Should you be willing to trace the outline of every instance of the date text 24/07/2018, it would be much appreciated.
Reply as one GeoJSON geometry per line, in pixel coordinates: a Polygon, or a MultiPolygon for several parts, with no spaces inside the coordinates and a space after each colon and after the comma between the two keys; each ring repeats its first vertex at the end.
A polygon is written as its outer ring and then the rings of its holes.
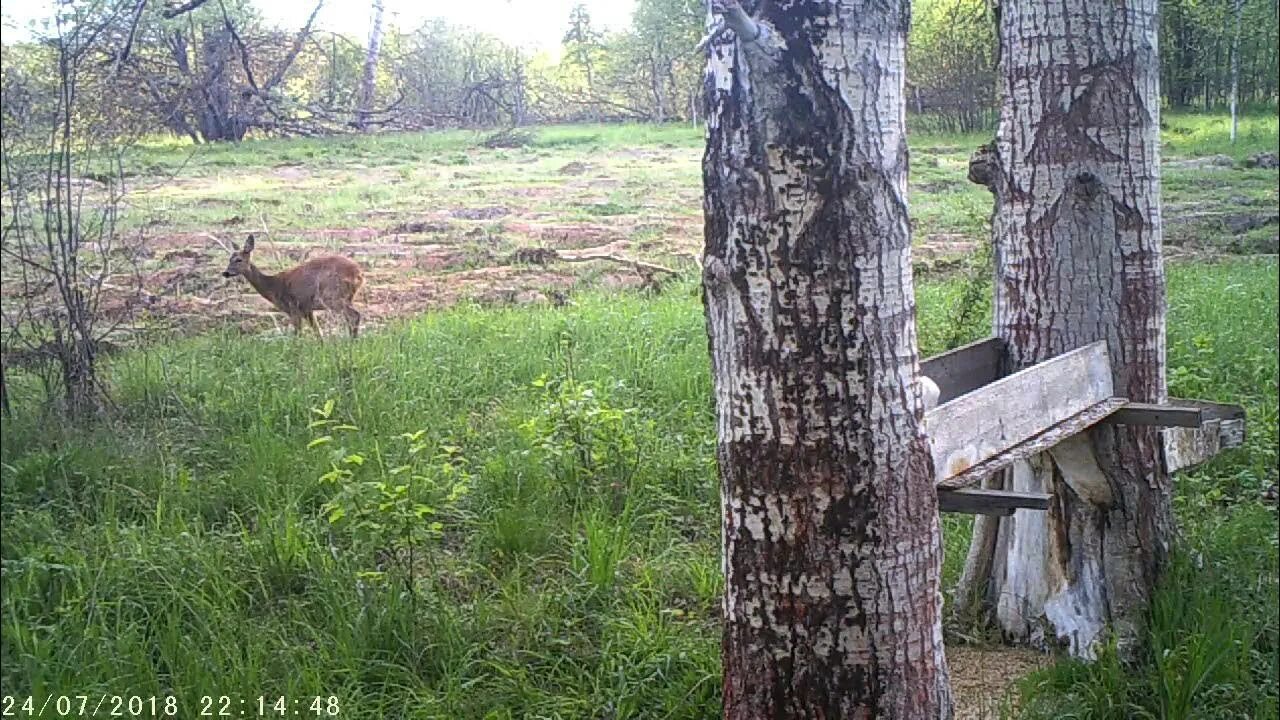
{"type": "MultiPolygon", "coordinates": [[[[0,717],[48,717],[48,710],[56,717],[96,717],[169,718],[188,715],[181,713],[179,699],[173,696],[149,697],[105,694],[89,695],[50,695],[44,697],[30,696],[23,697],[4,695],[0,717]]],[[[255,698],[237,699],[230,696],[201,696],[198,711],[199,717],[338,717],[341,712],[341,702],[337,696],[315,696],[296,698],[263,695],[255,698]]]]}

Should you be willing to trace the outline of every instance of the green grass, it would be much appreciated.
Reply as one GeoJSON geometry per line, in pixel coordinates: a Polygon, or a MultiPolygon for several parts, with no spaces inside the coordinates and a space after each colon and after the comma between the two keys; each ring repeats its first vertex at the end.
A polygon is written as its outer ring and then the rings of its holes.
{"type": "Polygon", "coordinates": [[[1167,157],[1199,157],[1218,154],[1227,155],[1239,161],[1259,152],[1276,152],[1280,150],[1277,139],[1280,135],[1280,119],[1273,110],[1240,116],[1236,143],[1230,143],[1230,116],[1220,113],[1167,113],[1163,115],[1162,152],[1167,157]]]}
{"type": "MultiPolygon", "coordinates": [[[[211,334],[113,357],[106,371],[120,412],[111,424],[76,431],[38,413],[36,380],[20,373],[9,377],[19,412],[0,429],[0,688],[6,696],[47,692],[177,694],[189,711],[202,695],[336,695],[346,716],[437,718],[592,717],[713,718],[719,708],[719,549],[713,406],[698,288],[685,281],[654,298],[587,290],[566,308],[507,309],[469,305],[390,325],[352,343],[211,334]],[[365,484],[322,481],[336,467],[365,484]],[[333,423],[312,427],[329,401],[333,423]]],[[[1066,662],[1025,681],[1022,705],[1031,717],[1275,717],[1277,658],[1277,513],[1256,499],[1277,477],[1277,266],[1274,257],[1169,264],[1169,386],[1172,395],[1243,403],[1250,414],[1246,446],[1178,478],[1175,505],[1184,539],[1152,620],[1154,651],[1130,665],[1108,655],[1092,666],[1066,662]]],[[[552,222],[626,226],[638,252],[698,220],[700,128],[601,125],[538,128],[523,148],[480,148],[486,134],[460,131],[191,147],[169,142],[138,149],[131,166],[144,177],[181,171],[135,201],[152,232],[248,232],[267,220],[277,241],[306,240],[316,228],[388,227],[427,211],[511,208],[552,222]],[[588,167],[581,175],[561,172],[572,161],[588,167]]],[[[1166,238],[1175,249],[1252,252],[1274,243],[1275,223],[1233,234],[1219,215],[1178,224],[1187,212],[1260,213],[1276,206],[1276,171],[1168,168],[1164,174],[1166,238]]],[[[964,179],[968,156],[985,135],[913,136],[911,208],[918,240],[939,234],[977,242],[985,233],[990,195],[964,179]]],[[[928,356],[987,333],[990,285],[957,277],[919,283],[921,353],[928,356]]],[[[1248,118],[1234,147],[1220,117],[1166,116],[1165,153],[1172,158],[1224,152],[1238,158],[1275,145],[1275,118],[1248,118]]],[[[967,546],[970,518],[946,514],[944,583],[954,585],[967,546]]],[[[503,216],[477,221],[505,253],[521,244],[503,216]]],[[[435,241],[479,243],[451,225],[435,241]]],[[[981,263],[970,257],[967,275],[982,278],[981,263]]]]}
{"type": "MultiPolygon", "coordinates": [[[[685,284],[656,298],[588,293],[569,308],[541,310],[461,308],[421,318],[349,343],[211,335],[122,356],[108,370],[124,415],[113,425],[75,432],[34,415],[30,378],[15,378],[20,412],[3,430],[3,600],[0,672],[4,694],[60,692],[175,693],[189,704],[202,695],[336,695],[354,717],[594,717],[607,710],[617,717],[713,717],[719,703],[718,525],[713,412],[703,321],[695,287],[685,284]],[[434,514],[444,534],[418,542],[412,594],[394,577],[402,564],[325,519],[336,488],[321,482],[334,446],[394,465],[399,433],[421,431],[426,446],[455,445],[468,460],[472,492],[434,514]],[[330,399],[334,417],[358,429],[335,432],[336,442],[307,449],[320,431],[307,425],[330,399]]],[[[1199,551],[1204,567],[1181,562],[1163,596],[1154,631],[1174,654],[1130,669],[1110,660],[1089,668],[1068,664],[1032,681],[1032,707],[1045,716],[1131,717],[1125,709],[1091,711],[1117,696],[1160,717],[1248,716],[1275,700],[1277,525],[1274,511],[1256,505],[1256,491],[1276,477],[1276,262],[1238,261],[1170,268],[1170,390],[1176,394],[1245,402],[1250,413],[1250,444],[1179,481],[1178,507],[1189,549],[1199,551]],[[1203,679],[1188,696],[1183,679],[1197,667],[1203,679]],[[1166,698],[1191,710],[1158,714],[1166,698]]],[[[979,335],[987,321],[983,302],[957,334],[955,318],[964,286],[928,282],[919,289],[923,353],[979,335]]],[[[954,582],[966,543],[967,520],[946,515],[946,582],[954,582]]]]}
{"type": "Polygon", "coordinates": [[[1093,665],[1066,661],[1023,682],[1024,705],[1033,718],[1196,718],[1277,718],[1277,677],[1280,672],[1280,585],[1277,578],[1278,532],[1276,509],[1258,504],[1259,493],[1277,480],[1277,318],[1277,265],[1272,260],[1175,267],[1169,279],[1169,394],[1240,403],[1248,412],[1246,445],[1199,469],[1176,476],[1175,507],[1184,541],[1156,599],[1148,635],[1152,645],[1140,660],[1128,665],[1110,652],[1093,665]]]}
{"type": "MultiPolygon", "coordinates": [[[[666,237],[649,259],[671,261],[663,256],[696,245],[701,179],[700,165],[703,130],[684,124],[632,125],[580,125],[531,128],[522,147],[488,149],[481,142],[491,133],[459,130],[314,139],[259,139],[236,144],[189,145],[172,141],[139,146],[125,160],[137,191],[124,217],[124,225],[153,237],[206,231],[229,238],[268,226],[276,242],[314,242],[318,230],[372,229],[383,236],[394,235],[396,226],[431,213],[455,213],[482,208],[504,208],[510,213],[495,220],[495,231],[517,246],[541,242],[520,230],[530,222],[621,228],[631,235],[650,227],[666,237]],[[584,166],[578,175],[561,172],[573,162],[584,166]]],[[[1276,170],[1179,168],[1176,159],[1226,153],[1238,161],[1262,150],[1276,151],[1277,121],[1273,114],[1242,117],[1239,142],[1229,143],[1227,120],[1221,115],[1171,114],[1164,116],[1163,155],[1174,162],[1163,171],[1166,244],[1182,252],[1277,253],[1274,207],[1279,200],[1276,170]]],[[[989,133],[939,135],[911,134],[911,209],[917,242],[945,245],[950,255],[985,236],[990,193],[966,179],[970,152],[991,138],[989,133]]]]}

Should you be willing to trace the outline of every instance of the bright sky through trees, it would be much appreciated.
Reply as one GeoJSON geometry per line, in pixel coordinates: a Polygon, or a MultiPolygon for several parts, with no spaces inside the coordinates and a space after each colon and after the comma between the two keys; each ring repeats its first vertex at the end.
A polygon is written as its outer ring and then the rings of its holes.
{"type": "MultiPolygon", "coordinates": [[[[572,8],[580,2],[586,6],[595,25],[602,29],[617,30],[628,26],[635,0],[466,0],[460,3],[449,0],[386,0],[385,7],[391,22],[405,29],[411,29],[427,19],[437,17],[458,25],[469,26],[491,33],[506,42],[532,50],[546,51],[557,54],[572,8]]],[[[327,0],[319,19],[319,27],[357,37],[367,35],[370,17],[370,3],[364,0],[327,0]]],[[[52,2],[37,0],[19,0],[4,3],[3,11],[5,40],[25,35],[28,22],[48,16],[52,2]]],[[[301,26],[314,6],[313,0],[254,0],[254,4],[268,20],[287,28],[301,26]]]]}

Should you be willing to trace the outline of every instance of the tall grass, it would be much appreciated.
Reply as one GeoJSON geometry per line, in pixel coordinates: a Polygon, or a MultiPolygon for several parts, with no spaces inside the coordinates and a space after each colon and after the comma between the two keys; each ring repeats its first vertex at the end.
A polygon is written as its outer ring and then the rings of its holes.
{"type": "MultiPolygon", "coordinates": [[[[123,415],[113,424],[77,431],[40,417],[28,378],[12,378],[18,414],[3,425],[0,574],[0,683],[4,694],[63,692],[177,694],[189,708],[202,695],[336,695],[352,717],[715,717],[720,697],[718,523],[713,414],[705,335],[696,288],[686,283],[657,298],[587,293],[569,308],[539,310],[462,307],[404,323],[353,342],[210,335],[123,356],[108,369],[123,415]],[[432,515],[442,534],[420,546],[411,568],[387,546],[358,544],[324,512],[335,490],[321,480],[339,448],[308,447],[317,431],[307,426],[330,400],[333,418],[354,428],[334,435],[346,454],[387,447],[402,433],[418,433],[424,445],[457,447],[470,463],[472,492],[432,515]],[[583,436],[579,420],[607,430],[583,436]]],[[[1179,506],[1188,548],[1161,596],[1153,621],[1154,655],[1138,667],[1067,664],[1034,681],[1030,707],[1043,716],[1122,717],[1141,711],[1160,717],[1262,717],[1276,695],[1276,514],[1255,504],[1256,491],[1275,477],[1277,268],[1273,260],[1171,268],[1170,366],[1174,393],[1246,402],[1250,413],[1250,445],[1179,482],[1179,506]]],[[[920,288],[922,344],[929,354],[956,340],[953,317],[965,289],[954,283],[927,283],[920,288]]],[[[967,541],[966,518],[946,516],[946,576],[953,582],[967,541]]],[[[959,339],[981,335],[986,321],[979,311],[959,339]]]]}
{"type": "Polygon", "coordinates": [[[1112,650],[1094,663],[1063,662],[1023,683],[1024,705],[1032,718],[1153,718],[1179,720],[1276,717],[1280,668],[1280,589],[1277,573],[1280,540],[1275,507],[1262,506],[1258,498],[1277,478],[1277,289],[1276,262],[1271,260],[1174,267],[1169,281],[1169,383],[1171,395],[1243,403],[1248,414],[1246,446],[1201,468],[1177,476],[1174,501],[1183,539],[1152,608],[1144,655],[1128,665],[1112,650]]]}

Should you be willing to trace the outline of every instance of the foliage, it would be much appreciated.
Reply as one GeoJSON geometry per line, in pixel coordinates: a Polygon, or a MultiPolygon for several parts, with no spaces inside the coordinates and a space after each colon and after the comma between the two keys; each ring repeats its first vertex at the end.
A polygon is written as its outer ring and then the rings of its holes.
{"type": "MultiPolygon", "coordinates": [[[[378,61],[372,66],[376,103],[367,114],[359,111],[365,61],[364,38],[320,31],[310,26],[283,29],[266,23],[253,0],[208,1],[175,16],[169,4],[126,0],[78,0],[73,4],[106,21],[108,46],[125,51],[102,54],[95,74],[120,73],[130,80],[100,98],[101,113],[113,108],[150,129],[200,141],[239,140],[250,135],[320,135],[351,131],[631,120],[698,120],[704,57],[693,51],[704,31],[705,4],[697,0],[636,0],[631,26],[612,33],[597,28],[584,5],[575,5],[564,19],[561,57],[523,51],[484,32],[431,19],[416,27],[387,26],[378,61]]],[[[996,47],[994,5],[990,0],[920,0],[914,4],[908,58],[909,107],[915,128],[951,132],[989,131],[994,122],[996,47]]],[[[1172,107],[1221,107],[1229,96],[1235,0],[1161,0],[1162,93],[1172,107]]],[[[1241,0],[1240,89],[1244,104],[1275,108],[1279,16],[1269,0],[1241,0]]],[[[4,43],[4,65],[48,77],[55,67],[41,43],[4,43]]]]}
{"type": "MultiPolygon", "coordinates": [[[[120,429],[49,428],[21,412],[2,426],[0,581],[0,681],[5,689],[168,692],[180,695],[333,694],[369,715],[465,718],[532,714],[588,717],[606,706],[627,717],[708,717],[719,704],[718,521],[714,466],[714,427],[701,308],[691,285],[653,297],[582,294],[574,307],[536,310],[458,307],[341,344],[211,335],[120,357],[109,368],[125,412],[120,429]],[[339,486],[314,480],[332,469],[330,448],[339,444],[367,458],[349,469],[364,481],[381,479],[376,447],[381,447],[389,470],[408,459],[400,432],[426,426],[414,473],[436,478],[441,471],[429,448],[450,444],[468,447],[471,492],[448,514],[447,536],[432,541],[431,572],[418,573],[416,600],[387,583],[360,588],[352,576],[379,567],[379,549],[400,543],[390,530],[382,543],[359,544],[325,516],[339,486]],[[634,467],[622,513],[589,495],[576,505],[561,483],[569,467],[541,448],[543,438],[572,456],[578,447],[576,424],[625,409],[624,430],[592,430],[638,448],[617,470],[634,467]],[[335,397],[331,418],[358,430],[306,426],[335,397]],[[572,384],[565,365],[564,332],[572,336],[572,384]],[[329,533],[338,533],[342,552],[331,554],[329,533]],[[318,433],[335,440],[305,449],[318,433]],[[607,389],[588,401],[584,388],[607,389]]],[[[1172,658],[1158,670],[1175,681],[1214,645],[1195,638],[1242,638],[1210,671],[1191,700],[1195,718],[1259,708],[1275,693],[1276,521],[1273,509],[1258,506],[1252,482],[1213,498],[1205,488],[1234,485],[1240,468],[1273,472],[1276,392],[1276,262],[1258,259],[1170,267],[1170,366],[1213,365],[1199,390],[1210,399],[1244,400],[1258,442],[1214,462],[1178,488],[1179,514],[1192,554],[1171,581],[1164,630],[1172,658]],[[1208,336],[1214,358],[1198,357],[1193,339],[1208,336]],[[1214,616],[1211,601],[1232,611],[1214,616]]],[[[1072,667],[1070,680],[1037,681],[1035,695],[1051,717],[1129,717],[1124,708],[1090,716],[1124,686],[1131,701],[1155,711],[1155,667],[1072,667]]],[[[949,338],[953,300],[963,293],[954,281],[926,281],[919,287],[921,335],[932,354],[949,338]]],[[[963,556],[965,526],[948,515],[946,573],[953,580],[963,556]]],[[[608,477],[608,451],[590,461],[608,477]]]]}
{"type": "Polygon", "coordinates": [[[1199,107],[1205,110],[1225,107],[1230,101],[1232,52],[1237,26],[1240,32],[1239,49],[1239,94],[1242,104],[1275,107],[1277,95],[1277,75],[1280,71],[1280,50],[1277,46],[1277,35],[1280,30],[1280,13],[1274,0],[1162,0],[1159,44],[1161,55],[1161,91],[1171,106],[1179,108],[1199,107]],[[1240,13],[1238,27],[1236,16],[1237,5],[1240,13]]]}
{"type": "MultiPolygon", "coordinates": [[[[315,418],[307,426],[320,433],[308,443],[308,448],[328,452],[329,469],[318,480],[334,487],[334,494],[320,507],[330,525],[348,538],[350,543],[363,557],[372,554],[399,570],[411,592],[415,592],[415,555],[428,541],[441,537],[446,526],[437,517],[457,516],[457,504],[472,486],[467,460],[457,446],[444,444],[432,455],[423,430],[398,435],[389,442],[374,440],[372,448],[361,452],[335,440],[359,432],[359,427],[334,418],[335,402],[329,399],[322,407],[310,409],[315,418]]],[[[382,569],[360,573],[366,578],[382,575],[382,569]]]]}
{"type": "MultiPolygon", "coordinates": [[[[588,499],[611,498],[610,507],[620,512],[628,483],[641,461],[629,421],[637,412],[635,407],[617,408],[610,403],[610,394],[597,384],[580,382],[574,374],[571,337],[562,336],[561,347],[564,357],[564,373],[555,377],[541,375],[531,383],[544,394],[541,411],[523,423],[521,429],[564,493],[577,508],[588,499]]],[[[615,394],[626,387],[616,381],[610,384],[615,394]]]]}
{"type": "Polygon", "coordinates": [[[995,21],[986,0],[925,0],[913,4],[908,50],[909,103],[916,114],[930,119],[930,130],[948,132],[972,132],[994,127],[996,50],[995,21]]]}

